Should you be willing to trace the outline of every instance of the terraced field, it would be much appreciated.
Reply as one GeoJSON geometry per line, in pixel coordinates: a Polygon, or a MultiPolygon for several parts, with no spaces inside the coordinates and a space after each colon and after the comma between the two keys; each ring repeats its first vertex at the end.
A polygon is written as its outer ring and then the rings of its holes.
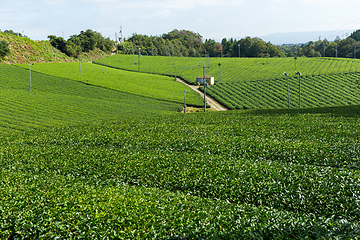
{"type": "Polygon", "coordinates": [[[103,124],[81,125],[0,137],[0,237],[5,239],[24,238],[82,238],[177,239],[181,238],[234,239],[359,239],[360,233],[358,203],[360,199],[359,183],[360,179],[359,165],[360,153],[359,118],[360,108],[353,107],[295,110],[232,111],[217,113],[180,114],[172,116],[145,118],[103,124]]]}
{"type": "MultiPolygon", "coordinates": [[[[240,58],[178,58],[141,56],[140,61],[141,71],[169,75],[175,75],[175,65],[176,67],[176,76],[180,76],[189,82],[194,82],[197,76],[203,76],[203,65],[207,66],[206,71],[207,75],[215,77],[215,85],[208,89],[206,93],[228,109],[288,108],[290,103],[290,108],[307,107],[319,107],[353,105],[360,104],[359,91],[359,62],[347,59],[321,58],[296,58],[296,69],[301,72],[301,78],[300,89],[298,78],[295,72],[295,58],[280,58],[268,59],[256,58],[250,59],[240,58]],[[283,72],[289,73],[289,95],[287,89],[287,82],[283,72]]],[[[106,57],[102,62],[110,66],[134,71],[138,69],[138,58],[128,55],[106,57]]]]}
{"type": "Polygon", "coordinates": [[[6,131],[10,130],[17,131],[23,131],[31,129],[77,124],[87,122],[100,122],[106,120],[114,120],[138,117],[141,116],[151,116],[155,114],[164,114],[181,109],[181,104],[175,104],[170,102],[158,101],[154,99],[84,84],[79,82],[43,74],[32,71],[32,88],[30,93],[29,70],[4,64],[0,64],[0,69],[0,131],[6,131]]]}
{"type": "MultiPolygon", "coordinates": [[[[145,97],[123,91],[149,92],[146,87],[153,88],[147,74],[125,73],[116,69],[109,69],[93,64],[84,64],[83,84],[77,70],[78,64],[35,64],[30,87],[28,66],[0,65],[0,171],[0,239],[105,239],[359,239],[360,233],[360,154],[359,105],[321,108],[308,108],[317,98],[328,99],[326,103],[348,105],[357,101],[358,73],[307,77],[303,78],[303,109],[286,109],[286,84],[284,80],[242,82],[239,88],[236,83],[215,85],[225,92],[227,86],[233,86],[227,96],[246,87],[250,90],[241,92],[253,100],[254,108],[284,108],[184,114],[175,113],[182,106],[171,95],[162,94],[164,88],[155,89],[153,95],[145,97]],[[271,101],[276,94],[270,95],[265,92],[275,92],[281,88],[281,98],[271,101]],[[255,105],[265,98],[260,96],[267,96],[268,105],[255,105]],[[117,77],[124,79],[123,85],[115,82],[117,77]],[[156,100],[156,94],[164,99],[156,100]],[[141,86],[141,81],[150,82],[141,86]]],[[[296,106],[296,78],[290,79],[291,106],[296,106]]],[[[233,101],[235,107],[251,103],[233,101]]],[[[168,88],[169,79],[165,77],[162,87],[168,88]]],[[[216,92],[212,86],[209,92],[216,92]]]]}
{"type": "MultiPolygon", "coordinates": [[[[151,74],[141,74],[124,71],[106,67],[102,67],[98,65],[89,63],[81,63],[81,73],[80,71],[80,63],[40,63],[32,66],[32,70],[56,77],[64,78],[79,82],[83,81],[83,83],[107,88],[119,91],[147,97],[160,100],[183,104],[184,100],[184,90],[191,92],[193,92],[190,88],[168,77],[151,74]]],[[[193,94],[188,94],[186,101],[189,106],[202,106],[203,101],[199,95],[193,94]]],[[[28,68],[28,64],[21,64],[20,66],[24,68],[28,68]]]]}
{"type": "Polygon", "coordinates": [[[352,73],[350,74],[341,74],[309,77],[301,78],[300,87],[298,78],[289,78],[289,96],[287,89],[287,79],[267,81],[255,81],[227,84],[219,84],[207,89],[207,94],[229,109],[240,109],[279,108],[288,108],[290,102],[290,108],[295,108],[302,107],[306,108],[317,107],[335,106],[360,105],[360,87],[359,85],[360,73],[352,73]],[[299,98],[299,90],[300,92],[300,101],[299,98]]]}
{"type": "MultiPolygon", "coordinates": [[[[271,58],[268,60],[265,58],[207,58],[161,57],[143,56],[141,57],[129,55],[113,55],[102,59],[104,65],[132,71],[138,71],[139,67],[138,62],[140,58],[140,71],[143,72],[161,74],[175,76],[175,65],[176,67],[176,75],[190,83],[194,83],[197,77],[203,75],[203,65],[207,66],[206,71],[207,75],[215,77],[215,83],[235,83],[247,81],[282,79],[284,71],[289,73],[289,77],[295,77],[295,58],[271,58]]],[[[359,64],[359,60],[327,58],[297,58],[296,63],[296,71],[300,71],[304,77],[309,77],[321,75],[328,75],[358,72],[360,69],[359,64]]],[[[94,62],[101,65],[101,59],[94,62]]]]}

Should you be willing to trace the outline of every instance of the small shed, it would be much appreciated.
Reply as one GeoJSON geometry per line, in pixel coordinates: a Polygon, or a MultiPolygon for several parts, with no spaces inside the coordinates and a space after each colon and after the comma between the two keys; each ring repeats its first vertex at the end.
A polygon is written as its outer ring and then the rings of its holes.
{"type": "MultiPolygon", "coordinates": [[[[211,86],[212,85],[214,85],[214,77],[205,77],[205,80],[207,84],[211,86]]],[[[196,80],[197,83],[200,84],[204,84],[204,77],[197,77],[196,80]]]]}

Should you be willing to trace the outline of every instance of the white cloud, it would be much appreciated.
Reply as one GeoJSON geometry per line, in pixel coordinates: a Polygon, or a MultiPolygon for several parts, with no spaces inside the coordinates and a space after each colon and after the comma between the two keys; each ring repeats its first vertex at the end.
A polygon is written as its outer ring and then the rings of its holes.
{"type": "Polygon", "coordinates": [[[221,0],[154,0],[141,0],[129,1],[107,0],[87,0],[103,6],[111,4],[113,8],[117,8],[119,9],[123,8],[132,9],[144,8],[153,9],[190,9],[200,7],[218,7],[235,6],[239,6],[244,4],[249,1],[243,0],[231,0],[227,1],[221,0]]]}

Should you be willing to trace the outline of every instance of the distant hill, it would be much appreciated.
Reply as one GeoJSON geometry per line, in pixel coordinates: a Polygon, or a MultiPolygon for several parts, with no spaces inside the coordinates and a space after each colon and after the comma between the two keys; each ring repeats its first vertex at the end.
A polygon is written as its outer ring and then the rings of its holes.
{"type": "Polygon", "coordinates": [[[310,41],[314,41],[319,40],[319,38],[323,39],[325,38],[329,41],[334,41],[338,35],[341,39],[346,38],[349,34],[353,32],[355,30],[336,30],[334,31],[320,31],[298,32],[294,32],[278,33],[268,34],[270,35],[259,36],[259,39],[260,38],[267,42],[271,41],[270,42],[276,45],[291,44],[301,44],[306,43],[310,41]]]}

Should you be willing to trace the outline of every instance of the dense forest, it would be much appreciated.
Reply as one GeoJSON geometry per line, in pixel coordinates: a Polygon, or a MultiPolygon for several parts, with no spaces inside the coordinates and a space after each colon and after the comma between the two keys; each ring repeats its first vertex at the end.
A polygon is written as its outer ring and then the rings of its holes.
{"type": "MultiPolygon", "coordinates": [[[[360,47],[360,30],[355,31],[348,37],[344,39],[337,37],[334,42],[329,42],[327,39],[314,41],[299,45],[287,45],[277,46],[269,42],[266,42],[259,38],[246,37],[238,40],[232,38],[228,39],[224,38],[220,43],[212,39],[205,39],[198,33],[187,30],[176,30],[157,36],[149,36],[134,33],[129,39],[118,39],[120,43],[116,46],[116,42],[104,37],[98,32],[89,29],[77,35],[72,35],[68,40],[52,35],[48,36],[50,43],[59,50],[71,57],[77,57],[82,53],[95,49],[99,49],[107,53],[115,51],[122,54],[139,54],[139,50],[141,55],[165,56],[188,57],[203,57],[208,54],[211,57],[327,57],[360,58],[360,54],[356,54],[360,47]]],[[[8,54],[7,43],[0,43],[1,53],[1,58],[8,54]]],[[[5,30],[4,33],[13,34],[17,36],[24,37],[21,33],[17,33],[11,30],[5,30]]]]}
{"type": "Polygon", "coordinates": [[[326,39],[313,42],[313,40],[305,44],[297,45],[287,45],[277,46],[269,42],[266,42],[259,38],[246,37],[238,40],[232,38],[228,39],[224,38],[220,43],[212,39],[206,39],[204,42],[200,34],[185,30],[176,30],[176,29],[160,36],[151,36],[136,34],[129,38],[119,45],[119,51],[125,54],[137,54],[141,47],[141,55],[149,55],[193,57],[197,57],[209,55],[211,57],[302,57],[327,57],[360,58],[360,54],[356,54],[357,48],[360,44],[360,30],[355,31],[348,37],[344,39],[337,37],[334,42],[330,42],[326,39]]]}
{"type": "Polygon", "coordinates": [[[224,38],[220,44],[214,40],[210,39],[203,41],[201,35],[187,30],[176,30],[176,29],[160,36],[151,36],[135,34],[131,37],[127,39],[119,46],[119,50],[126,54],[135,52],[138,53],[138,49],[141,48],[141,54],[144,55],[176,56],[183,57],[199,57],[208,55],[211,57],[239,57],[239,43],[240,45],[240,53],[242,57],[264,57],[268,54],[274,57],[280,57],[281,53],[280,49],[271,43],[267,43],[259,38],[252,38],[248,37],[238,41],[231,38],[228,40],[224,38]]]}
{"type": "Polygon", "coordinates": [[[115,43],[108,38],[104,38],[101,34],[95,31],[89,29],[85,31],[81,31],[79,35],[73,35],[66,41],[64,38],[51,35],[48,36],[51,44],[62,52],[66,54],[71,57],[77,57],[83,52],[87,52],[96,48],[108,53],[109,53],[114,49],[115,43]]]}

